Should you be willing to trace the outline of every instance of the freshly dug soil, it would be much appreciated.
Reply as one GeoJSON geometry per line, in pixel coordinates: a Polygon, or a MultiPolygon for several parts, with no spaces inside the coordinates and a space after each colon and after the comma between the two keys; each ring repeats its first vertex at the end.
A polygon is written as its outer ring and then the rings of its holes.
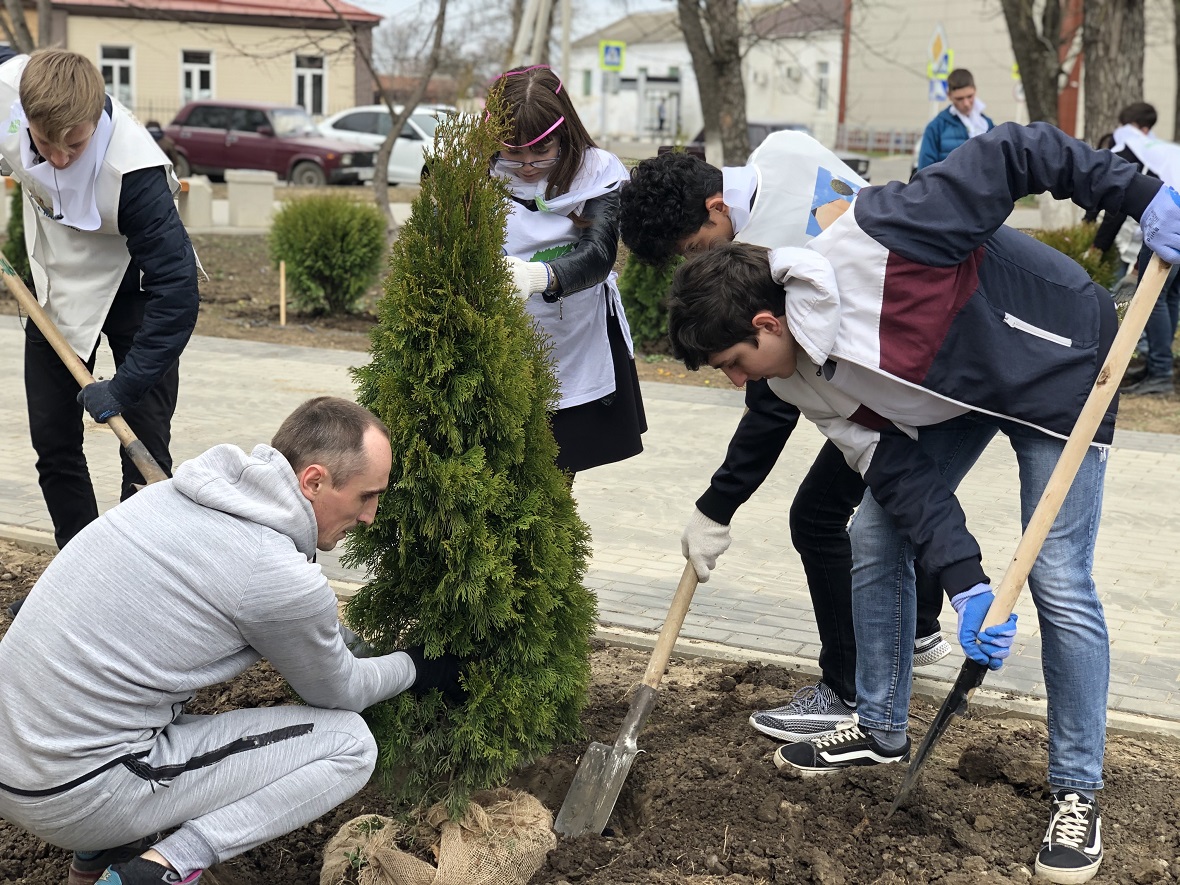
{"type": "MultiPolygon", "coordinates": [[[[804,674],[756,664],[674,659],[661,687],[661,700],[640,738],[640,748],[606,836],[561,840],[534,882],[540,885],[592,885],[810,883],[985,885],[1028,881],[1049,814],[1045,788],[1046,742],[1043,724],[977,709],[953,724],[936,748],[908,805],[892,818],[885,818],[905,769],[886,766],[806,779],[779,775],[770,759],[776,743],[750,729],[746,717],[755,709],[780,705],[810,678],[804,674]]],[[[1166,738],[1113,736],[1108,740],[1106,788],[1100,795],[1106,857],[1095,883],[1162,883],[1180,880],[1180,812],[1174,796],[1180,769],[1180,744],[1166,738]]],[[[612,744],[629,703],[631,687],[643,677],[647,652],[599,644],[593,654],[594,682],[584,717],[587,739],[558,749],[518,774],[511,785],[531,791],[556,813],[589,739],[612,744]]],[[[317,822],[219,866],[206,879],[222,885],[318,885],[322,847],[346,820],[366,813],[395,813],[373,785],[317,822]]],[[[67,855],[0,820],[0,882],[62,885],[68,864],[67,855]]],[[[203,691],[190,710],[203,712],[292,702],[282,679],[263,663],[232,682],[203,691]]],[[[49,559],[0,542],[0,608],[27,591],[49,559]]],[[[911,717],[919,738],[935,712],[931,706],[916,702],[911,717]]]]}

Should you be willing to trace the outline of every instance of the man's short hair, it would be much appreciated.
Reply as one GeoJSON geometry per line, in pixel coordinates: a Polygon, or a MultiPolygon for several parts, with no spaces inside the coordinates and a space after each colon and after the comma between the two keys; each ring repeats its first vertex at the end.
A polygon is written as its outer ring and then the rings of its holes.
{"type": "Polygon", "coordinates": [[[1150,129],[1154,127],[1158,119],[1158,115],[1153,105],[1143,101],[1130,104],[1120,110],[1118,117],[1119,125],[1132,125],[1137,127],[1150,129]]]}
{"type": "Polygon", "coordinates": [[[668,300],[668,329],[673,353],[692,371],[707,363],[711,356],[743,342],[758,342],[752,323],[755,314],[768,310],[776,316],[785,316],[785,289],[773,280],[770,271],[769,250],[764,247],[735,241],[720,245],[694,256],[676,269],[668,300]]]}
{"type": "Polygon", "coordinates": [[[59,48],[48,48],[33,51],[21,75],[19,96],[26,119],[35,124],[53,146],[63,147],[68,131],[83,124],[98,124],[106,102],[105,87],[101,73],[89,59],[79,53],[59,48]]]}
{"type": "Polygon", "coordinates": [[[621,239],[638,259],[648,264],[662,266],[678,254],[677,244],[698,231],[708,219],[707,199],[723,192],[723,179],[721,170],[692,155],[677,151],[642,160],[632,171],[630,181],[622,187],[620,228],[621,239]]]}
{"type": "Polygon", "coordinates": [[[948,93],[961,89],[975,86],[973,76],[969,70],[962,68],[957,68],[949,73],[946,82],[946,87],[948,93]]]}
{"type": "Polygon", "coordinates": [[[286,418],[272,439],[271,445],[284,456],[297,475],[310,464],[320,464],[328,470],[333,487],[339,487],[365,469],[364,437],[369,428],[376,428],[388,439],[389,429],[375,416],[360,405],[338,397],[322,396],[305,401],[286,418]]]}

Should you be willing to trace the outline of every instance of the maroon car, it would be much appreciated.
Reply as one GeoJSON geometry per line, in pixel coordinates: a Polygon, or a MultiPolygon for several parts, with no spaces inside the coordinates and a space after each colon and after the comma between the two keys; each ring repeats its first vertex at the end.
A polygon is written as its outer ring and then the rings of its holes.
{"type": "Polygon", "coordinates": [[[184,177],[196,173],[220,178],[227,169],[269,170],[296,185],[319,186],[328,183],[346,184],[371,181],[373,174],[373,151],[365,145],[321,136],[311,118],[303,108],[251,102],[204,100],[187,103],[163,132],[175,143],[177,176],[184,177]]]}

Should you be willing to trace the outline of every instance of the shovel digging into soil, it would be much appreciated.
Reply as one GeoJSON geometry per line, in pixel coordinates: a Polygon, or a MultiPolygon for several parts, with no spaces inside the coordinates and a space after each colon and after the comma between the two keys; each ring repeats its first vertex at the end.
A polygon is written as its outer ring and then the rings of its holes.
{"type": "MultiPolygon", "coordinates": [[[[994,600],[980,629],[1002,624],[1007,620],[1075,477],[1077,471],[1112,399],[1146,323],[1171,269],[1157,256],[1153,256],[1129,306],[1091,391],[1015,551],[1012,561],[995,590],[994,600]]],[[[912,789],[931,751],[954,717],[965,715],[971,695],[983,682],[988,667],[967,659],[954,685],[935,718],[911,763],[887,817],[896,812],[912,789]]]]}
{"type": "Polygon", "coordinates": [[[609,819],[638,750],[637,738],[658,697],[657,690],[698,583],[696,572],[691,563],[687,562],[642,682],[637,688],[617,739],[612,747],[596,741],[591,744],[582,758],[553,828],[564,836],[580,836],[590,833],[601,834],[609,819]]]}

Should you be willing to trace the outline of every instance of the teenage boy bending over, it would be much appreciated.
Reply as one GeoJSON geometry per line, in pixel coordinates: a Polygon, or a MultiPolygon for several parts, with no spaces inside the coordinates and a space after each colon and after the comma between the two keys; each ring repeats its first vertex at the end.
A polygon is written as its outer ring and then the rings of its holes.
{"type": "MultiPolygon", "coordinates": [[[[691,255],[734,240],[773,248],[804,245],[822,230],[814,210],[836,200],[850,200],[866,183],[820,143],[800,132],[771,133],[744,166],[719,169],[685,153],[668,153],[639,163],[621,194],[621,237],[638,259],[660,265],[676,255],[691,255]]],[[[830,734],[856,710],[856,653],[851,600],[851,550],[847,530],[849,519],[864,493],[864,482],[831,442],[824,445],[798,489],[790,510],[791,537],[805,571],[820,640],[820,681],[799,690],[787,705],[754,713],[749,721],[757,731],[792,742],[830,734]]],[[[746,413],[737,426],[724,461],[697,502],[682,536],[682,548],[703,583],[731,543],[730,524],[737,510],[758,489],[775,464],[798,421],[799,409],[774,395],[763,380],[746,384],[746,413]]],[[[914,644],[914,665],[933,664],[950,652],[937,619],[944,600],[940,586],[922,576],[918,585],[918,613],[914,644]]]]}
{"type": "MultiPolygon", "coordinates": [[[[1103,363],[1118,324],[1111,298],[1074,261],[1003,223],[1020,196],[1048,191],[1088,207],[1124,212],[1142,221],[1146,244],[1168,261],[1180,260],[1180,195],[1108,152],[1095,151],[1049,125],[1006,125],[970,141],[908,183],[864,188],[853,202],[827,206],[828,227],[804,249],[769,250],[735,243],[711,250],[678,269],[669,304],[669,330],[675,351],[692,370],[707,362],[739,384],[759,377],[816,423],[865,479],[869,489],[852,525],[854,618],[859,652],[857,674],[858,715],[831,737],[784,745],[776,752],[776,765],[814,773],[907,759],[914,595],[907,547],[946,590],[959,616],[958,636],[966,656],[997,669],[1010,651],[1016,621],[980,630],[994,594],[953,489],[979,453],[977,427],[1006,434],[1019,463],[1022,521],[1027,523],[1103,363]]],[[[1090,569],[1117,402],[1105,416],[1028,579],[1042,632],[1042,661],[1048,697],[1050,822],[1035,864],[1038,873],[1055,882],[1086,882],[1096,871],[1103,855],[1095,792],[1101,788],[1110,643],[1090,569]]]]}

